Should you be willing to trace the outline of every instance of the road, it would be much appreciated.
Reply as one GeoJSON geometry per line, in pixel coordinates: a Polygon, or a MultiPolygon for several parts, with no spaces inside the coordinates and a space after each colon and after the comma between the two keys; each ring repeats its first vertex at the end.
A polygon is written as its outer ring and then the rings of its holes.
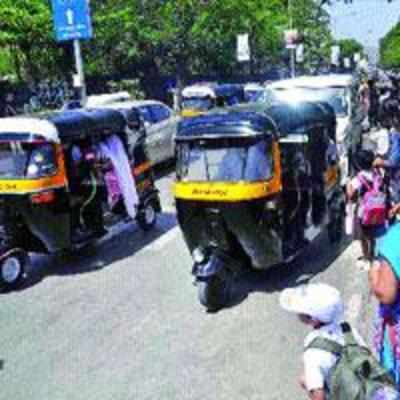
{"type": "Polygon", "coordinates": [[[297,377],[300,372],[302,343],[306,330],[294,317],[280,310],[278,303],[279,294],[283,288],[309,281],[324,281],[341,289],[347,306],[347,316],[365,336],[370,334],[372,305],[365,307],[368,297],[365,272],[358,270],[354,262],[360,251],[355,245],[344,244],[339,248],[333,248],[322,234],[302,257],[289,266],[246,276],[236,285],[237,299],[230,308],[214,314],[206,313],[198,303],[190,274],[191,260],[176,223],[173,202],[170,191],[174,176],[170,174],[158,180],[164,211],[155,230],[145,234],[132,225],[99,244],[96,249],[65,263],[46,257],[37,258],[26,284],[20,291],[1,295],[0,324],[1,400],[282,400],[305,399],[297,384],[297,377]]]}

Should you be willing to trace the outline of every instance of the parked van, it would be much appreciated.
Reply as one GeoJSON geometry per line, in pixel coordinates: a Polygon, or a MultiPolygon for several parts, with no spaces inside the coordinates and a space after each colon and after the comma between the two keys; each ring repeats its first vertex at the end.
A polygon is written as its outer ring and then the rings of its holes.
{"type": "Polygon", "coordinates": [[[275,82],[269,85],[266,90],[263,101],[273,104],[282,100],[292,102],[307,101],[326,102],[333,108],[336,114],[337,122],[336,139],[340,160],[340,166],[343,184],[349,175],[352,156],[362,146],[362,123],[366,116],[358,100],[358,90],[359,84],[358,79],[348,74],[331,74],[320,76],[307,76],[275,82]]]}

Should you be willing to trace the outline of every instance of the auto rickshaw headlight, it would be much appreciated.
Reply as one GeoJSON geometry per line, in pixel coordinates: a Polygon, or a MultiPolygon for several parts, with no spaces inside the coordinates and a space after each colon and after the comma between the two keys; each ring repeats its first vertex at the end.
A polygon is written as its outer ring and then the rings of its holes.
{"type": "Polygon", "coordinates": [[[198,247],[193,250],[192,255],[193,260],[198,264],[202,264],[206,259],[206,255],[203,248],[198,247]]]}

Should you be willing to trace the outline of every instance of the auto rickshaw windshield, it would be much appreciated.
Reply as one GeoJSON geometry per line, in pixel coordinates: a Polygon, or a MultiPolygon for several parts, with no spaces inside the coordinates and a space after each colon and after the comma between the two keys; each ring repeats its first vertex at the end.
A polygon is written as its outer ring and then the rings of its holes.
{"type": "Polygon", "coordinates": [[[271,179],[273,175],[273,161],[271,141],[266,140],[230,139],[225,139],[222,141],[208,140],[197,142],[184,142],[178,143],[177,160],[177,179],[183,181],[213,181],[215,182],[264,181],[271,179]]]}
{"type": "Polygon", "coordinates": [[[11,141],[9,142],[0,142],[0,179],[11,179],[20,178],[33,179],[51,175],[55,173],[57,168],[56,163],[55,149],[52,143],[11,141]]]}

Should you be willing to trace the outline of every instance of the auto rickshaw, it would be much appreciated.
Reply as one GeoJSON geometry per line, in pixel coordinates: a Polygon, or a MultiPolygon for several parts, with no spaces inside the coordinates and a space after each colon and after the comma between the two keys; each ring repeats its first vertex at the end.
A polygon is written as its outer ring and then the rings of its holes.
{"type": "Polygon", "coordinates": [[[134,140],[127,136],[137,134],[132,130],[134,123],[130,121],[131,129],[127,129],[127,120],[120,112],[112,110],[64,111],[43,119],[13,118],[0,119],[0,287],[13,290],[22,282],[29,259],[28,252],[35,252],[53,254],[66,252],[83,247],[106,235],[107,229],[116,223],[132,219],[132,214],[128,215],[123,189],[118,178],[121,169],[116,169],[112,160],[99,153],[101,146],[111,138],[123,146],[128,173],[133,174],[125,182],[134,182],[138,200],[135,206],[135,219],[144,230],[150,229],[156,222],[157,213],[161,211],[160,203],[154,180],[151,166],[143,150],[143,142],[133,145],[134,140]]]}
{"type": "Polygon", "coordinates": [[[235,84],[196,84],[185,88],[182,93],[182,111],[181,113],[182,117],[192,117],[202,115],[217,107],[228,107],[245,101],[245,94],[243,85],[235,84]]]}
{"type": "Polygon", "coordinates": [[[344,196],[340,186],[337,158],[330,154],[331,145],[329,120],[319,106],[306,103],[294,105],[284,104],[258,112],[233,111],[206,115],[181,122],[176,139],[177,157],[177,175],[174,189],[178,221],[185,240],[193,259],[192,273],[197,284],[199,301],[209,310],[217,310],[230,302],[232,282],[241,274],[252,269],[261,270],[292,260],[327,226],[331,242],[339,241],[343,231],[344,196]]]}

